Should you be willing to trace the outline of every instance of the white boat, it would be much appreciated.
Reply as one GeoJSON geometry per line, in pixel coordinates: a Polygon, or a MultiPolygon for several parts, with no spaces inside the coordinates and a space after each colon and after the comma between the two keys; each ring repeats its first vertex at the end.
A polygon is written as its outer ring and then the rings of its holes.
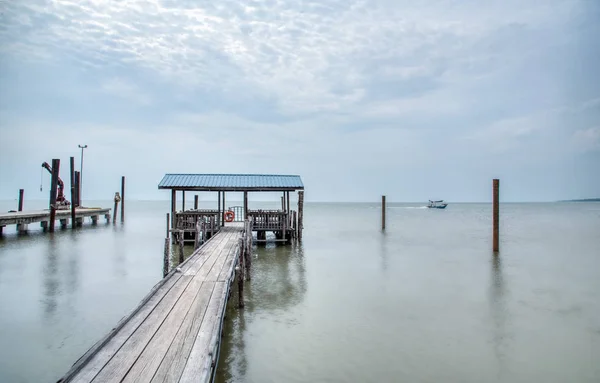
{"type": "Polygon", "coordinates": [[[445,204],[443,200],[432,201],[434,200],[429,200],[429,205],[426,207],[431,208],[443,209],[446,208],[448,204],[446,202],[445,204]]]}

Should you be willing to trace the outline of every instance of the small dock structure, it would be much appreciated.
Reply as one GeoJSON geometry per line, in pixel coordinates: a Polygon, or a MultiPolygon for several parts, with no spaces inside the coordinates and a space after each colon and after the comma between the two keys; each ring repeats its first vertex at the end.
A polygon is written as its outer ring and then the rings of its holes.
{"type": "Polygon", "coordinates": [[[242,221],[228,224],[196,250],[187,260],[171,271],[161,280],[132,312],[127,316],[108,334],[79,359],[59,382],[63,383],[70,382],[86,383],[93,382],[209,382],[213,380],[217,364],[226,305],[231,293],[231,287],[237,275],[241,307],[243,304],[243,284],[245,269],[249,266],[248,225],[242,221]]]}
{"type": "MultiPolygon", "coordinates": [[[[49,223],[51,219],[51,209],[46,210],[32,211],[17,211],[4,213],[0,214],[0,234],[2,234],[4,227],[10,225],[16,225],[18,232],[22,233],[27,232],[29,224],[35,223],[39,222],[41,227],[45,230],[49,227],[49,223]]],[[[110,222],[110,209],[98,208],[89,208],[79,207],[75,209],[75,225],[81,226],[85,218],[90,217],[92,224],[96,224],[101,216],[105,216],[106,222],[110,222]]],[[[66,210],[55,210],[55,220],[60,221],[61,227],[66,228],[72,217],[72,213],[71,209],[66,210]]]]}
{"type": "Polygon", "coordinates": [[[235,174],[166,174],[158,185],[159,189],[171,190],[171,209],[168,232],[173,234],[173,241],[179,241],[182,237],[184,242],[191,242],[198,243],[197,238],[201,236],[200,242],[209,238],[228,222],[241,222],[249,220],[252,232],[256,232],[256,242],[267,242],[267,233],[274,233],[274,241],[288,243],[295,239],[302,240],[303,218],[304,186],[299,175],[235,174]],[[272,210],[256,209],[251,209],[248,202],[249,193],[272,192],[281,193],[281,208],[272,210]],[[218,192],[217,205],[215,209],[198,209],[198,199],[196,195],[194,206],[186,209],[185,202],[185,192],[218,192]],[[243,193],[243,206],[231,206],[226,208],[227,193],[233,192],[243,193]],[[290,206],[290,193],[298,192],[298,210],[292,210],[290,206]],[[178,194],[182,197],[181,209],[177,210],[177,202],[178,194]]]}

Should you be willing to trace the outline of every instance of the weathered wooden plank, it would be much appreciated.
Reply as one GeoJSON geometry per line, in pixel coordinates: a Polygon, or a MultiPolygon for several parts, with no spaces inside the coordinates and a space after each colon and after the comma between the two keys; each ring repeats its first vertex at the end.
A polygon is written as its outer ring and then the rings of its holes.
{"type": "Polygon", "coordinates": [[[192,277],[192,279],[185,289],[183,293],[170,312],[155,333],[148,339],[148,343],[132,367],[123,381],[126,382],[146,382],[150,381],[156,372],[170,345],[183,322],[183,319],[191,308],[194,300],[200,290],[206,277],[207,271],[202,271],[212,268],[212,266],[218,259],[221,253],[215,250],[226,244],[226,236],[217,235],[212,243],[199,254],[195,263],[183,274],[192,277]],[[207,267],[203,267],[206,263],[207,267]]]}
{"type": "Polygon", "coordinates": [[[233,275],[233,269],[237,263],[237,252],[239,247],[238,242],[242,235],[237,235],[230,241],[230,245],[225,249],[225,253],[223,257],[223,262],[218,269],[210,270],[212,271],[211,276],[216,281],[224,281],[228,280],[231,275],[233,275]]]}
{"type": "Polygon", "coordinates": [[[197,295],[192,308],[183,320],[183,323],[170,346],[151,382],[159,383],[168,382],[178,382],[192,348],[194,341],[202,323],[210,300],[214,289],[214,282],[205,281],[202,285],[200,292],[197,295]]]}
{"type": "Polygon", "coordinates": [[[183,274],[152,312],[135,331],[113,357],[100,371],[93,380],[95,382],[117,382],[121,381],[142,352],[151,338],[156,332],[185,290],[187,286],[191,281],[193,277],[184,275],[183,274]]]}
{"type": "Polygon", "coordinates": [[[199,276],[193,278],[173,308],[147,345],[142,353],[131,368],[122,382],[126,383],[131,382],[148,382],[152,379],[180,329],[189,311],[193,308],[193,304],[202,288],[212,291],[213,284],[209,282],[205,286],[201,277],[199,276]]]}
{"type": "Polygon", "coordinates": [[[215,328],[219,328],[220,321],[222,312],[220,312],[221,304],[223,301],[224,291],[226,287],[225,283],[220,282],[216,282],[215,287],[198,333],[196,337],[186,364],[180,379],[180,383],[199,382],[199,378],[208,363],[208,370],[212,362],[209,347],[214,334],[215,328]]]}
{"type": "Polygon", "coordinates": [[[79,360],[86,365],[77,366],[78,362],[74,365],[74,372],[80,367],[79,372],[70,379],[69,374],[66,375],[65,382],[90,382],[130,337],[139,326],[154,309],[177,281],[181,277],[178,275],[167,280],[155,291],[151,293],[146,302],[142,302],[142,306],[139,306],[137,312],[129,318],[125,318],[122,328],[116,327],[117,332],[107,339],[107,343],[103,345],[100,344],[101,348],[94,350],[95,346],[79,360]],[[91,358],[86,362],[87,357],[91,358]]]}
{"type": "MultiPolygon", "coordinates": [[[[175,381],[187,367],[186,354],[191,355],[197,345],[204,347],[214,343],[212,339],[220,339],[220,334],[216,335],[215,331],[220,332],[221,317],[227,297],[223,291],[227,287],[221,287],[218,292],[213,291],[214,279],[224,278],[233,273],[234,262],[230,262],[242,229],[237,227],[227,227],[209,240],[181,265],[179,272],[173,271],[160,283],[153,290],[138,307],[107,336],[80,359],[66,376],[65,381],[83,382],[128,381],[175,381]],[[204,324],[204,318],[210,322],[204,324]],[[199,336],[203,330],[205,335],[199,336]]],[[[201,355],[196,350],[194,359],[201,355]]],[[[209,361],[211,356],[204,353],[209,361]]],[[[193,368],[204,368],[200,365],[193,368]]]]}
{"type": "Polygon", "coordinates": [[[228,289],[228,282],[216,282],[215,290],[220,283],[223,286],[221,296],[215,296],[215,298],[219,300],[219,307],[217,311],[217,317],[213,329],[213,333],[208,348],[208,360],[203,366],[201,374],[198,381],[203,382],[208,382],[211,380],[212,372],[217,366],[217,360],[222,332],[222,327],[223,317],[225,314],[225,310],[227,301],[228,289]]]}

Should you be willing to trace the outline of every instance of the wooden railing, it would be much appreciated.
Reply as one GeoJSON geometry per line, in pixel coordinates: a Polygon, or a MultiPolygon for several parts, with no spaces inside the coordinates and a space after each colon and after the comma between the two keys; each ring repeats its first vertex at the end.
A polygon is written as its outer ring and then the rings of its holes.
{"type": "Polygon", "coordinates": [[[254,231],[296,231],[296,211],[290,211],[289,215],[287,212],[279,210],[250,210],[248,213],[248,219],[251,223],[251,229],[254,231]]]}
{"type": "Polygon", "coordinates": [[[244,207],[242,206],[232,206],[227,209],[234,212],[234,222],[244,222],[246,218],[244,215],[244,207]]]}
{"type": "Polygon", "coordinates": [[[175,220],[173,230],[195,231],[198,224],[205,223],[210,227],[213,226],[213,231],[219,227],[220,219],[218,210],[187,210],[189,211],[177,212],[175,214],[175,220]]]}

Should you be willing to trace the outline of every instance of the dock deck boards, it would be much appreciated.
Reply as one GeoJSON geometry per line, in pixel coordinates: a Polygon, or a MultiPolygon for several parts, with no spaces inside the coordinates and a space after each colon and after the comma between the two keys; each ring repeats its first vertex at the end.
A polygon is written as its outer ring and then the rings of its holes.
{"type": "MultiPolygon", "coordinates": [[[[0,213],[0,226],[4,226],[14,224],[31,223],[35,222],[48,221],[50,218],[50,210],[22,211],[0,213]]],[[[75,208],[76,218],[105,215],[110,215],[112,209],[104,208],[75,208]]],[[[67,210],[56,210],[56,220],[71,218],[71,209],[67,210]]]]}
{"type": "Polygon", "coordinates": [[[237,248],[244,229],[242,225],[232,225],[223,228],[180,266],[180,271],[174,270],[162,280],[130,315],[122,320],[109,335],[99,342],[79,360],[63,378],[62,382],[209,382],[212,373],[212,364],[216,358],[222,323],[230,286],[234,277],[234,268],[237,263],[237,248]]]}

